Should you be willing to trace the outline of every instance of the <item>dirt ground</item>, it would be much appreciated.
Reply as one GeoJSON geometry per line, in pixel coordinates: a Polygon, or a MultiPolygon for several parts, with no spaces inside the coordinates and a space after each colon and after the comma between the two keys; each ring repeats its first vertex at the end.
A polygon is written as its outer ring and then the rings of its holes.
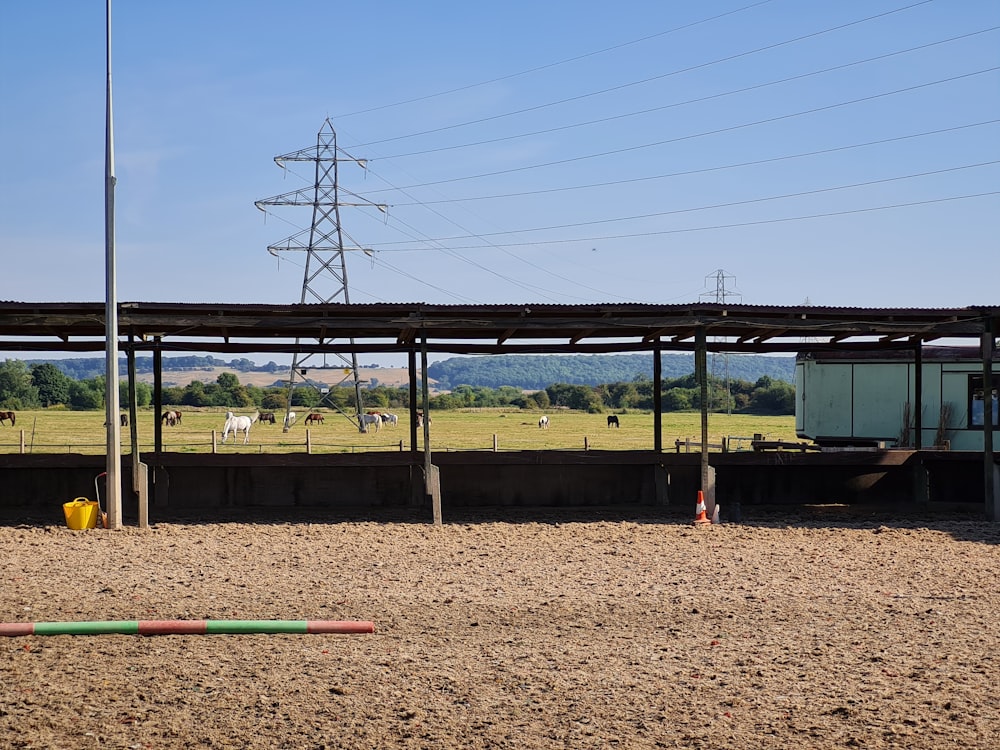
{"type": "Polygon", "coordinates": [[[78,531],[34,524],[0,526],[0,555],[4,561],[0,619],[7,622],[160,619],[339,619],[375,621],[374,635],[24,636],[0,638],[0,746],[7,748],[793,748],[1000,748],[1000,554],[1000,525],[959,518],[897,519],[788,513],[705,529],[671,518],[466,517],[437,527],[409,520],[240,522],[178,521],[139,529],[78,531]]]}

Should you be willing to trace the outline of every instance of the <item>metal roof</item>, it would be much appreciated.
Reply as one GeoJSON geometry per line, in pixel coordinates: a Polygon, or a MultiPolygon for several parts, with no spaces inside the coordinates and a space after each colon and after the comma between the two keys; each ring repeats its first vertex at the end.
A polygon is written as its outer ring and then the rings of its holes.
{"type": "MultiPolygon", "coordinates": [[[[723,303],[554,305],[550,304],[444,305],[421,303],[334,304],[263,304],[120,302],[118,325],[122,349],[234,353],[271,352],[395,352],[420,350],[461,354],[612,352],[661,350],[693,350],[698,336],[704,336],[710,350],[754,353],[841,349],[857,350],[902,348],[942,339],[968,339],[977,344],[984,331],[999,331],[1000,307],[926,308],[877,308],[735,305],[723,303]]],[[[0,302],[0,351],[96,351],[105,349],[104,302],[0,302]]]]}

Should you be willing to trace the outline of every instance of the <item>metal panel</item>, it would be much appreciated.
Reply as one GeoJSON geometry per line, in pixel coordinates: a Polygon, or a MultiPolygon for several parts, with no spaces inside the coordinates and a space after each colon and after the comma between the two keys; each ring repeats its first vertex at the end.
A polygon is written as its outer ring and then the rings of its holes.
{"type": "Polygon", "coordinates": [[[903,363],[854,365],[853,431],[851,436],[890,441],[896,441],[901,434],[906,401],[912,402],[910,387],[909,365],[903,363]]]}
{"type": "Polygon", "coordinates": [[[814,438],[823,436],[840,437],[850,437],[852,433],[852,365],[848,363],[827,364],[810,361],[805,361],[801,386],[803,436],[814,438]]]}

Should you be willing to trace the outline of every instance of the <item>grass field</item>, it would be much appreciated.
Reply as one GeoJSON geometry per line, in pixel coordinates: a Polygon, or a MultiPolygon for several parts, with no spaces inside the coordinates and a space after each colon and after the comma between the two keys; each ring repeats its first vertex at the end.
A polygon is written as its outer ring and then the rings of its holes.
{"type": "MultiPolygon", "coordinates": [[[[653,450],[653,416],[649,413],[619,414],[621,429],[607,428],[606,415],[557,410],[549,411],[550,427],[543,430],[538,427],[539,412],[508,410],[462,410],[431,412],[431,449],[436,451],[493,450],[511,450],[653,450]]],[[[279,424],[255,424],[251,430],[249,444],[244,446],[242,433],[234,445],[232,434],[224,446],[222,442],[225,409],[183,409],[182,425],[162,428],[163,450],[170,452],[209,453],[213,448],[213,430],[217,452],[289,453],[306,451],[307,432],[312,453],[409,449],[409,414],[398,409],[399,425],[368,434],[360,434],[355,424],[339,413],[323,410],[325,423],[304,427],[301,412],[297,423],[285,434],[279,424]]],[[[103,413],[54,409],[18,412],[16,427],[0,426],[0,453],[20,453],[23,437],[24,453],[105,453],[103,413]]],[[[770,440],[796,441],[793,415],[776,417],[714,414],[709,416],[710,444],[719,444],[723,438],[747,438],[738,444],[730,439],[731,447],[749,449],[749,439],[758,432],[770,440]]],[[[699,413],[669,413],[662,416],[663,450],[674,451],[675,440],[698,442],[700,434],[699,413]]],[[[153,451],[155,415],[149,410],[138,412],[137,437],[140,452],[153,451]]],[[[122,451],[130,452],[132,428],[122,428],[122,451]]],[[[418,447],[422,444],[422,429],[418,431],[418,447]]]]}

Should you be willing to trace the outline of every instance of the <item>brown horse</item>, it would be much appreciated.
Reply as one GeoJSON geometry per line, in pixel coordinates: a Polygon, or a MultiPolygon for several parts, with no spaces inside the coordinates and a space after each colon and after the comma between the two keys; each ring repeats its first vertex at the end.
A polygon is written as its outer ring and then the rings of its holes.
{"type": "Polygon", "coordinates": [[[261,423],[275,424],[276,420],[275,416],[273,412],[266,412],[261,414],[258,421],[261,423]]]}
{"type": "Polygon", "coordinates": [[[304,423],[307,425],[314,423],[323,423],[324,419],[323,415],[319,413],[311,413],[305,418],[304,423]]]}
{"type": "Polygon", "coordinates": [[[161,416],[161,421],[165,423],[168,426],[175,426],[181,423],[181,412],[172,410],[164,412],[161,416]]]}
{"type": "Polygon", "coordinates": [[[5,424],[6,420],[10,420],[12,427],[16,425],[16,417],[14,411],[2,411],[0,414],[0,424],[5,424]]]}

